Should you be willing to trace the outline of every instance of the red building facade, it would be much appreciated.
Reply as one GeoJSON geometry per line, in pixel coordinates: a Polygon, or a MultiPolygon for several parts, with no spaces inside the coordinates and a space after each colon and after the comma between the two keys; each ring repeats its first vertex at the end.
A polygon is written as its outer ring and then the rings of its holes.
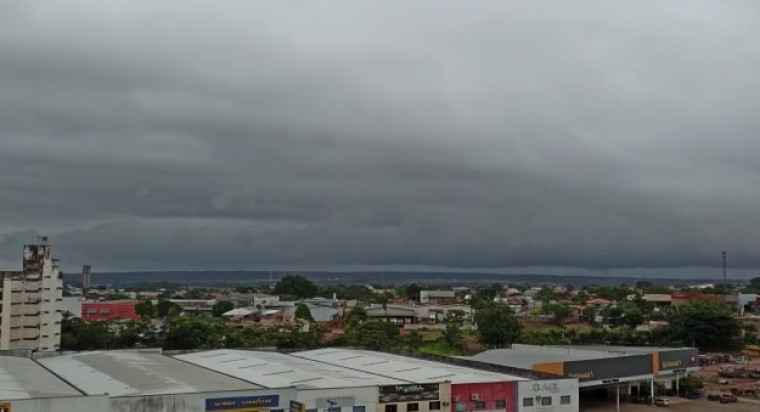
{"type": "Polygon", "coordinates": [[[82,303],[82,319],[86,321],[110,320],[119,319],[131,319],[138,320],[140,317],[135,310],[136,303],[140,303],[136,300],[120,301],[88,302],[82,303]]]}
{"type": "Polygon", "coordinates": [[[515,401],[516,382],[489,382],[486,383],[451,384],[451,412],[461,412],[480,411],[487,412],[491,411],[508,412],[518,411],[515,401]]]}

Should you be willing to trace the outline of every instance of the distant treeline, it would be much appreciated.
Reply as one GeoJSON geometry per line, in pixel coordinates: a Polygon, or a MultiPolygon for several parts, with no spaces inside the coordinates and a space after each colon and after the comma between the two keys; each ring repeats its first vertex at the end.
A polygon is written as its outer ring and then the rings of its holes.
{"type": "MultiPolygon", "coordinates": [[[[309,278],[320,285],[335,284],[368,283],[386,285],[401,285],[415,282],[419,283],[441,285],[469,286],[498,283],[541,285],[568,285],[581,286],[594,284],[599,285],[618,285],[622,284],[633,285],[643,278],[624,277],[574,276],[539,274],[503,274],[468,272],[430,272],[408,271],[362,271],[350,272],[280,271],[272,273],[274,282],[289,274],[299,274],[309,278]]],[[[91,281],[95,284],[122,287],[132,286],[136,284],[153,284],[160,283],[210,287],[232,287],[241,285],[262,284],[269,284],[269,271],[153,271],[151,272],[123,272],[93,273],[91,281]]],[[[695,281],[686,279],[670,278],[648,279],[659,284],[676,285],[695,281]]],[[[77,285],[81,280],[81,275],[77,273],[65,273],[64,280],[65,284],[77,285]]],[[[699,282],[713,282],[706,279],[699,282]]]]}

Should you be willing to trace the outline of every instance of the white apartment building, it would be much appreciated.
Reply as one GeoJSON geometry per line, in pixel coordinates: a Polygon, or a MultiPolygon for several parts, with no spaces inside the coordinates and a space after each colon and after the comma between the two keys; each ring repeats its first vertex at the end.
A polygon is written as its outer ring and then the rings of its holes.
{"type": "Polygon", "coordinates": [[[23,271],[0,272],[0,350],[21,350],[54,351],[59,349],[60,341],[62,310],[62,295],[63,283],[58,261],[51,258],[51,247],[44,242],[23,247],[23,271]]]}

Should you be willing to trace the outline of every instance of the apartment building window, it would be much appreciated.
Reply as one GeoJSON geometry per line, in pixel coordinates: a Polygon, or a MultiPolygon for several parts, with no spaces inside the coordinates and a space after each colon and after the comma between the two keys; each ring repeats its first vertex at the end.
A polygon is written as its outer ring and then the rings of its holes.
{"type": "Polygon", "coordinates": [[[352,410],[352,412],[365,412],[365,406],[354,406],[352,410]]]}
{"type": "Polygon", "coordinates": [[[534,406],[534,402],[533,398],[523,398],[523,407],[532,407],[534,406]]]}
{"type": "Polygon", "coordinates": [[[429,403],[429,408],[427,408],[431,411],[436,411],[441,410],[441,402],[439,401],[432,401],[430,402],[429,403]]]}
{"type": "Polygon", "coordinates": [[[571,396],[569,395],[565,395],[560,397],[560,404],[563,405],[567,405],[571,403],[571,396]]]}
{"type": "Polygon", "coordinates": [[[551,406],[552,404],[552,397],[547,396],[541,398],[541,406],[551,406]]]}
{"type": "Polygon", "coordinates": [[[418,412],[419,410],[419,404],[417,403],[408,403],[407,406],[407,412],[418,412]]]}
{"type": "Polygon", "coordinates": [[[393,404],[389,405],[385,405],[385,412],[398,412],[398,410],[397,405],[393,404]]]}
{"type": "Polygon", "coordinates": [[[460,402],[457,402],[455,406],[455,411],[458,412],[466,412],[467,410],[467,403],[465,402],[460,402]]]}
{"type": "Polygon", "coordinates": [[[506,400],[495,400],[494,403],[495,408],[498,409],[506,409],[506,400]]]}
{"type": "Polygon", "coordinates": [[[484,401],[475,401],[475,410],[485,410],[486,408],[486,402],[484,401]]]}

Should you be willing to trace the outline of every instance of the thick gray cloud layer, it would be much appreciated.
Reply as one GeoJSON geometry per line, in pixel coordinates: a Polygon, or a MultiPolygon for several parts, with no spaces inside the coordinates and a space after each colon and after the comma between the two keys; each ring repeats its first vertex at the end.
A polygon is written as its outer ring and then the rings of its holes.
{"type": "Polygon", "coordinates": [[[500,1],[254,2],[248,1],[0,2],[0,259],[14,263],[21,244],[32,239],[34,231],[50,234],[64,263],[114,269],[254,268],[268,264],[332,267],[385,265],[494,268],[540,266],[599,268],[710,266],[720,263],[719,250],[729,249],[733,266],[760,268],[757,240],[760,236],[760,117],[760,3],[753,1],[500,1]]]}

